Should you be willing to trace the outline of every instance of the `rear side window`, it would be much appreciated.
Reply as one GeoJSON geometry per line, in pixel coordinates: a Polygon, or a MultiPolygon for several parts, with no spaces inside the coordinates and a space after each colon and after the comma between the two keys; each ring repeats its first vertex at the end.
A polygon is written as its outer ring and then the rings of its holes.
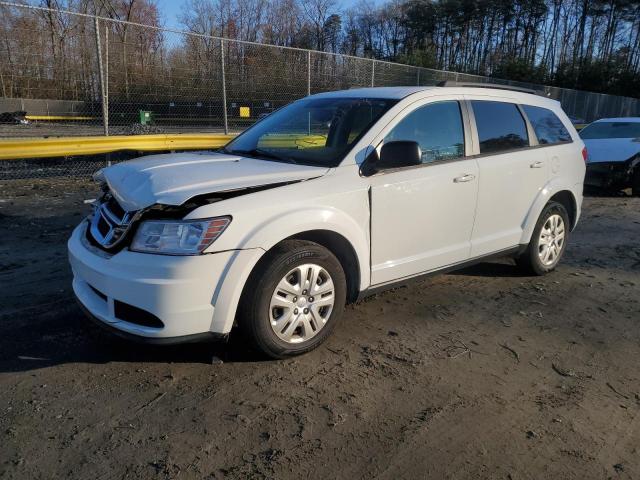
{"type": "Polygon", "coordinates": [[[493,153],[527,147],[529,145],[529,141],[525,122],[516,104],[490,101],[471,101],[479,137],[481,154],[493,153]]]}
{"type": "Polygon", "coordinates": [[[561,121],[552,111],[545,108],[527,105],[523,105],[522,107],[534,130],[540,144],[548,145],[572,141],[571,136],[561,121]]]}
{"type": "Polygon", "coordinates": [[[428,104],[418,108],[401,120],[385,138],[383,142],[398,141],[414,141],[419,144],[422,152],[422,163],[428,163],[456,159],[464,156],[464,132],[460,108],[458,101],[445,101],[428,104]]]}

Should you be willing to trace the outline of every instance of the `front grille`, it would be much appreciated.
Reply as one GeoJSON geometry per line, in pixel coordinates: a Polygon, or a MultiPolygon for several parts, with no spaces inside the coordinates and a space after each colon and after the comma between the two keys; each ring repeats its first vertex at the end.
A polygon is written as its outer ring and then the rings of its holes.
{"type": "Polygon", "coordinates": [[[106,193],[101,200],[101,201],[94,205],[94,210],[89,231],[93,241],[99,246],[106,249],[112,248],[122,241],[130,228],[135,214],[135,212],[128,212],[121,207],[116,200],[110,193],[106,193]]]}
{"type": "Polygon", "coordinates": [[[97,227],[102,236],[105,237],[108,235],[111,228],[109,224],[101,215],[98,220],[98,222],[97,227]]]}
{"type": "Polygon", "coordinates": [[[118,203],[112,196],[106,201],[106,205],[110,212],[111,212],[118,218],[122,218],[125,216],[126,212],[118,203]]]}

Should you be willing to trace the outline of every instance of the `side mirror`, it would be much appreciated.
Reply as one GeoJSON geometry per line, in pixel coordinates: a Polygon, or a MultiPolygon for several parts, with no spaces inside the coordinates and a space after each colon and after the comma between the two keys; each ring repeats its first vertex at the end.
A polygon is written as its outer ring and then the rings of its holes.
{"type": "Polygon", "coordinates": [[[418,143],[413,141],[391,141],[383,145],[380,152],[380,158],[374,165],[376,170],[381,170],[398,168],[419,165],[422,163],[422,154],[421,149],[418,143]]]}

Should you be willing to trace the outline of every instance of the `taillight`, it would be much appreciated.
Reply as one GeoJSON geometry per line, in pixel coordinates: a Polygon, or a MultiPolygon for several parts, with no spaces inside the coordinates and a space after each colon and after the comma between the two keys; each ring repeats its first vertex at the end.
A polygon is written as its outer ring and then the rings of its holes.
{"type": "Polygon", "coordinates": [[[582,152],[582,156],[585,163],[589,162],[588,161],[588,151],[586,147],[583,147],[582,152]]]}

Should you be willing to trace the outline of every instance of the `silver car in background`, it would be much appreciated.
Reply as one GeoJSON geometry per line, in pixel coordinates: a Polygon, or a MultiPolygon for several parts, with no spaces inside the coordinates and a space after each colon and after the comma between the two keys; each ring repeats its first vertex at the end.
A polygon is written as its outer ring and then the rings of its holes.
{"type": "Polygon", "coordinates": [[[631,188],[634,196],[640,195],[640,117],[630,117],[626,118],[609,118],[601,119],[584,128],[580,133],[588,152],[587,168],[586,172],[585,185],[613,191],[631,188]]]}

